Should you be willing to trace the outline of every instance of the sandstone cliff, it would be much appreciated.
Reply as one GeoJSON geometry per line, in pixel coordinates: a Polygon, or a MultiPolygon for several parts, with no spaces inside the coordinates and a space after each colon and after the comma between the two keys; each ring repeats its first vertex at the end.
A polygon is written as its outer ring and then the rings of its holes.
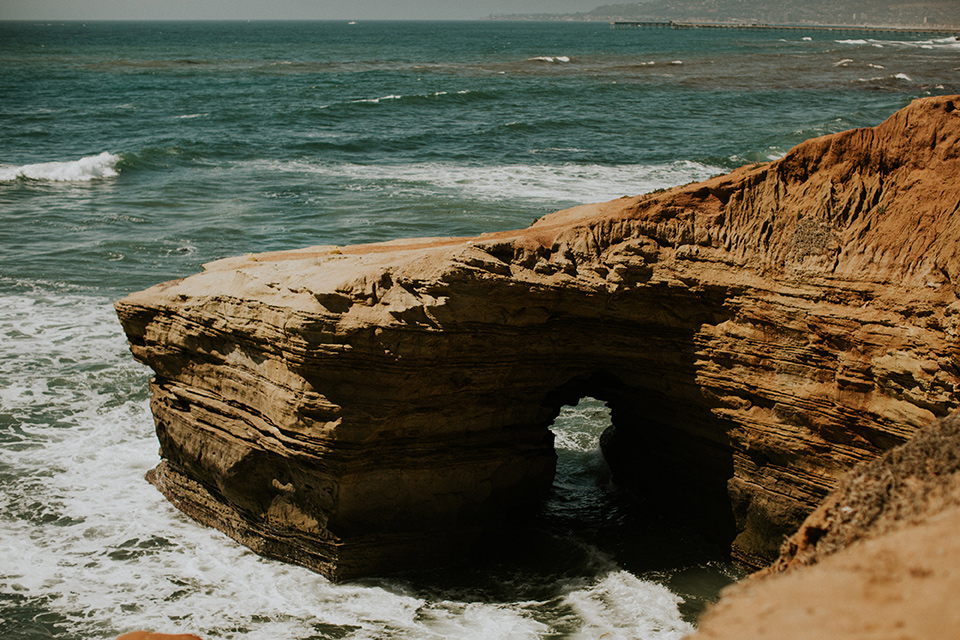
{"type": "Polygon", "coordinates": [[[960,286],[960,97],[919,100],[875,128],[850,131],[805,142],[780,160],[672,190],[556,212],[522,230],[465,238],[422,239],[340,248],[322,247],[228,259],[206,265],[205,272],[131,295],[115,305],[136,357],[153,368],[152,403],[163,460],[151,479],[180,509],[259,551],[341,578],[441,561],[548,491],[556,463],[549,426],[562,405],[589,394],[609,402],[614,424],[602,440],[616,477],[661,504],[681,507],[730,544],[735,558],[756,567],[774,560],[781,542],[857,462],[873,459],[958,406],[960,286]]]}
{"type": "Polygon", "coordinates": [[[850,640],[859,639],[955,638],[960,624],[960,612],[955,603],[960,584],[960,427],[960,414],[956,414],[879,459],[860,465],[784,545],[781,557],[772,567],[727,590],[720,602],[708,611],[695,638],[723,640],[830,638],[850,640]]]}

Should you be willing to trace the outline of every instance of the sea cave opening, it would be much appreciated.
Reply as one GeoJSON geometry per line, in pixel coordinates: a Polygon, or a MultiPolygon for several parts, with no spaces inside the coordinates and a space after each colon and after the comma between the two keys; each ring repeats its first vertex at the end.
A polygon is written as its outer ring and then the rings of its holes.
{"type": "MultiPolygon", "coordinates": [[[[537,547],[545,550],[555,565],[565,566],[568,572],[626,571],[641,579],[662,584],[682,598],[681,614],[694,623],[709,603],[716,600],[720,590],[741,577],[743,573],[729,561],[729,548],[720,540],[707,534],[683,513],[683,505],[665,504],[664,495],[650,495],[636,479],[645,477],[642,472],[626,479],[612,469],[606,458],[636,453],[635,464],[644,465],[650,461],[642,451],[623,451],[624,447],[657,446],[655,437],[645,444],[642,438],[632,437],[625,443],[612,437],[615,431],[611,402],[586,394],[562,407],[550,426],[557,458],[553,487],[530,524],[537,547]]],[[[677,498],[667,496],[666,503],[677,498]]]]}

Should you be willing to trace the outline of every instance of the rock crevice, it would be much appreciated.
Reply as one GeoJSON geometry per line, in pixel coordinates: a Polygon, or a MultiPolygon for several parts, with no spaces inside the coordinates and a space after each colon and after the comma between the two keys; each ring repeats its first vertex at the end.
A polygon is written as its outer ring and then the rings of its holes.
{"type": "Polygon", "coordinates": [[[919,100],[875,128],[850,131],[803,143],[780,160],[667,191],[565,210],[543,217],[526,229],[465,238],[417,239],[339,248],[319,247],[220,260],[199,274],[130,295],[115,305],[136,357],[157,372],[150,391],[163,460],[152,480],[180,509],[265,554],[304,564],[336,579],[443,561],[545,494],[552,482],[555,460],[549,426],[562,405],[589,393],[610,403],[614,425],[605,450],[616,477],[655,500],[685,508],[732,545],[734,557],[755,567],[775,559],[780,544],[855,463],[873,458],[957,407],[960,364],[958,349],[960,204],[960,97],[919,100]]]}

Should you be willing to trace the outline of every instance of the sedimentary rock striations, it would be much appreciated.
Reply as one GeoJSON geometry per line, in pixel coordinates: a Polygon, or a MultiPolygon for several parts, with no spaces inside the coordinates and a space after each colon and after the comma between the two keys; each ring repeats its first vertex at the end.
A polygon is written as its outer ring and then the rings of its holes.
{"type": "Polygon", "coordinates": [[[709,609],[695,638],[792,640],[804,638],[858,639],[897,638],[943,638],[955,636],[960,620],[955,596],[960,585],[960,541],[956,534],[960,527],[960,414],[953,415],[879,458],[857,466],[840,488],[832,493],[783,546],[781,556],[773,566],[726,590],[719,603],[709,609]]]}
{"type": "Polygon", "coordinates": [[[613,423],[602,441],[615,476],[657,502],[682,507],[731,543],[734,557],[753,566],[772,561],[781,543],[856,462],[874,458],[958,405],[960,301],[960,97],[919,100],[875,128],[849,131],[803,143],[778,162],[746,167],[702,183],[550,214],[526,229],[467,238],[420,239],[340,248],[322,247],[221,260],[196,275],[136,293],[116,304],[135,356],[157,372],[150,391],[163,460],[151,479],[180,509],[265,554],[304,564],[337,579],[440,561],[544,494],[552,483],[555,459],[549,426],[562,405],[589,394],[610,403],[613,423]]]}

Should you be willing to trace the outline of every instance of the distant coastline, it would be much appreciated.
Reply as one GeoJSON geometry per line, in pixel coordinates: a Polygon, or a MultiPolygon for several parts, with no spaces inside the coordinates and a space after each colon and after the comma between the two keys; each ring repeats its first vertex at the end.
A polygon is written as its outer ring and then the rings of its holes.
{"type": "Polygon", "coordinates": [[[955,36],[960,37],[960,26],[950,27],[931,25],[911,26],[861,25],[835,24],[770,24],[766,23],[730,21],[726,22],[658,20],[632,20],[620,19],[616,20],[580,19],[574,17],[558,16],[552,19],[537,15],[529,17],[491,16],[490,20],[593,22],[609,22],[612,27],[618,29],[664,28],[669,29],[728,29],[770,31],[838,31],[864,33],[887,33],[955,36]]]}
{"type": "Polygon", "coordinates": [[[569,13],[494,14],[486,18],[492,20],[534,21],[622,22],[669,22],[741,28],[748,25],[762,25],[772,27],[813,28],[850,28],[937,32],[960,30],[960,4],[946,0],[932,0],[921,5],[892,5],[878,0],[861,0],[854,12],[826,0],[812,0],[801,6],[772,6],[760,0],[719,0],[708,4],[698,0],[649,0],[635,3],[603,5],[587,12],[569,13]]]}

